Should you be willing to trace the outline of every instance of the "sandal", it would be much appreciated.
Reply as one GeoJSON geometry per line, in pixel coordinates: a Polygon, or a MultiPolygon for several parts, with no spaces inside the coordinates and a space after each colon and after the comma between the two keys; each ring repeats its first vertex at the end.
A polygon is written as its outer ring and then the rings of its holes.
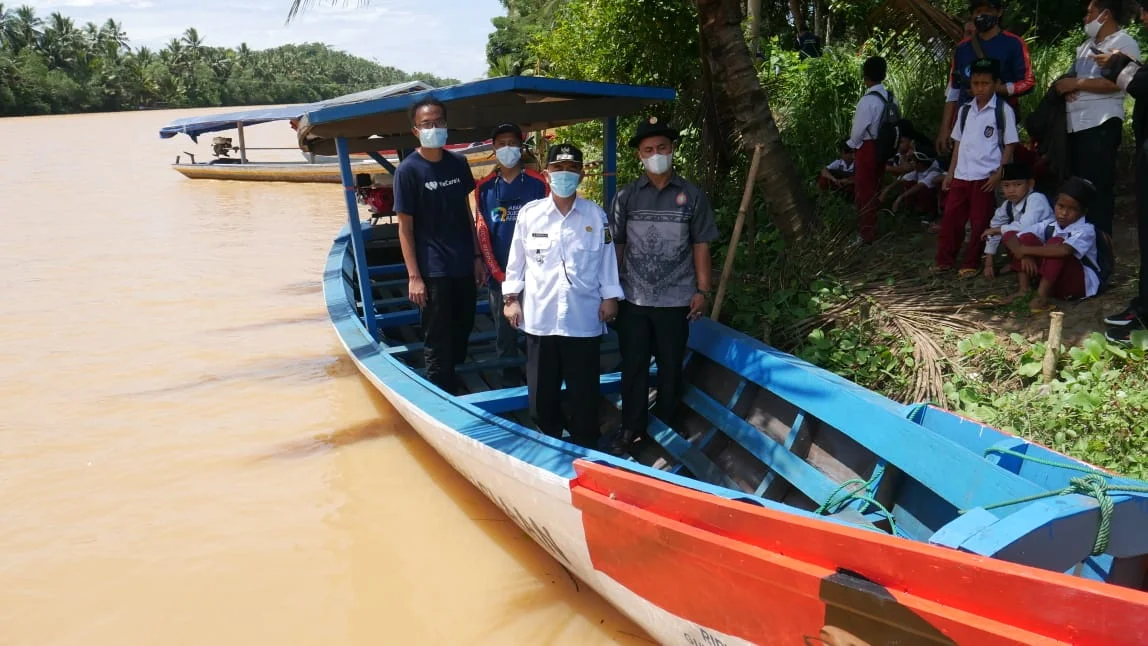
{"type": "Polygon", "coordinates": [[[1034,305],[1030,304],[1029,310],[1031,314],[1036,315],[1047,313],[1054,311],[1058,308],[1053,304],[1050,303],[1043,306],[1034,305]]]}
{"type": "Polygon", "coordinates": [[[961,280],[965,280],[973,278],[979,274],[980,270],[972,268],[965,268],[958,271],[958,278],[961,280]]]}
{"type": "Polygon", "coordinates": [[[936,265],[929,268],[929,273],[933,275],[938,275],[949,271],[953,268],[950,266],[942,266],[936,265]]]}

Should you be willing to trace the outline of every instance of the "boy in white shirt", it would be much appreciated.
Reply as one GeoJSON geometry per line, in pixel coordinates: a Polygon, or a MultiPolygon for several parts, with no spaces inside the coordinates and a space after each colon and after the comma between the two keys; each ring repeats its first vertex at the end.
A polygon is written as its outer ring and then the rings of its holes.
{"type": "Polygon", "coordinates": [[[995,205],[995,190],[1002,178],[1002,166],[1012,161],[1013,150],[1019,139],[1016,128],[1015,114],[1010,106],[994,93],[1000,77],[998,60],[985,58],[975,61],[970,68],[970,80],[974,99],[961,107],[951,135],[955,143],[949,174],[944,178],[942,190],[948,193],[937,244],[934,273],[941,273],[953,267],[965,235],[965,223],[971,223],[971,236],[966,247],[959,275],[962,279],[974,277],[979,271],[983,249],[982,233],[989,227],[995,205]]]}
{"type": "Polygon", "coordinates": [[[1007,302],[1026,296],[1030,289],[1032,279],[1039,279],[1037,295],[1030,303],[1030,312],[1039,313],[1052,309],[1048,302],[1050,296],[1063,299],[1087,298],[1096,294],[1099,287],[1096,238],[1096,229],[1084,218],[1096,194],[1094,185],[1086,179],[1071,177],[1061,188],[1056,199],[1055,222],[1041,222],[1017,231],[1006,232],[1003,239],[1012,256],[1012,268],[1018,272],[1018,291],[1007,302]]]}
{"type": "Polygon", "coordinates": [[[915,151],[908,156],[913,162],[912,170],[900,177],[898,181],[885,188],[881,194],[882,202],[887,198],[888,194],[899,187],[905,191],[894,200],[891,209],[895,212],[905,203],[926,223],[932,222],[936,215],[938,203],[938,190],[943,180],[944,174],[936,160],[924,152],[915,151]]]}
{"type": "Polygon", "coordinates": [[[981,237],[985,240],[984,259],[984,276],[990,279],[995,278],[995,269],[994,258],[1000,245],[1001,235],[1010,231],[1018,232],[1038,224],[1052,222],[1055,218],[1053,210],[1045,196],[1034,191],[1035,184],[1031,168],[1024,163],[1010,163],[1004,167],[1001,186],[1005,201],[997,210],[988,228],[981,237]]]}
{"type": "Polygon", "coordinates": [[[839,145],[839,158],[827,165],[821,172],[818,178],[818,185],[821,191],[837,190],[847,194],[851,197],[853,187],[855,170],[855,152],[844,139],[839,145]]]}

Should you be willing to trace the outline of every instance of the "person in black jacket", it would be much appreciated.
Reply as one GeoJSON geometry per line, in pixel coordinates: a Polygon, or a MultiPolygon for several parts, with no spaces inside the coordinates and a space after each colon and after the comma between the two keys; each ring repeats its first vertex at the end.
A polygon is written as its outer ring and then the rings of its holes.
{"type": "MultiPolygon", "coordinates": [[[[1106,335],[1113,342],[1128,342],[1133,331],[1145,329],[1148,322],[1148,67],[1117,51],[1096,56],[1096,60],[1102,67],[1103,77],[1114,82],[1124,91],[1134,98],[1133,123],[1135,139],[1136,188],[1140,255],[1139,292],[1126,309],[1119,313],[1106,317],[1104,321],[1110,326],[1106,335]]],[[[1148,28],[1148,11],[1142,7],[1140,13],[1141,22],[1148,28]]]]}

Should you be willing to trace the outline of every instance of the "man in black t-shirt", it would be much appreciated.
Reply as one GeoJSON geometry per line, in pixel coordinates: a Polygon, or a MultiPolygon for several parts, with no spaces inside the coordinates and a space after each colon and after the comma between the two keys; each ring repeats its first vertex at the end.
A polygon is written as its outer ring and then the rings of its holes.
{"type": "Polygon", "coordinates": [[[459,389],[454,368],[465,360],[470,333],[473,328],[478,284],[486,280],[486,271],[477,239],[469,198],[476,185],[469,165],[463,156],[444,150],[448,135],[446,109],[438,99],[428,98],[415,104],[409,112],[413,134],[420,140],[420,147],[400,164],[395,173],[394,185],[395,211],[398,215],[400,243],[409,278],[409,300],[422,309],[421,323],[424,340],[424,356],[428,380],[449,393],[457,394],[459,389]]]}

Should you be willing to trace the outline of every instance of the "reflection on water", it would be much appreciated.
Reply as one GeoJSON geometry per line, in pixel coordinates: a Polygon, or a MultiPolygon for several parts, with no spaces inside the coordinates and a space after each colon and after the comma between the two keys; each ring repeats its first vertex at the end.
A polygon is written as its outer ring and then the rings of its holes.
{"type": "MultiPolygon", "coordinates": [[[[176,111],[0,120],[0,138],[9,150],[29,152],[4,161],[0,179],[5,232],[0,238],[0,271],[4,276],[0,340],[0,644],[646,644],[641,631],[573,579],[413,433],[345,358],[326,320],[318,275],[343,217],[338,186],[189,181],[166,167],[181,151],[207,152],[186,140],[160,141],[154,133],[176,111]]],[[[284,123],[248,129],[250,146],[291,145],[291,132],[284,123]]]]}

